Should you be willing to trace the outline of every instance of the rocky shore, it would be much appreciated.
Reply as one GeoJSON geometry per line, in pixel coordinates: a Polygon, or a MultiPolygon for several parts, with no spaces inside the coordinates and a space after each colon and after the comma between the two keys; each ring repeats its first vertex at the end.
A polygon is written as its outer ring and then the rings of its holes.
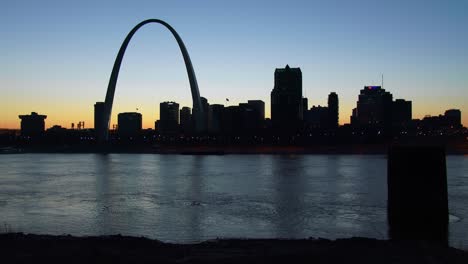
{"type": "Polygon", "coordinates": [[[225,239],[213,240],[195,244],[176,244],[166,243],[141,237],[110,236],[88,237],[37,235],[17,233],[0,234],[0,243],[2,263],[362,263],[464,263],[468,263],[468,252],[454,248],[446,247],[422,241],[403,241],[381,240],[365,238],[355,238],[331,240],[321,239],[286,240],[274,239],[225,239]]]}

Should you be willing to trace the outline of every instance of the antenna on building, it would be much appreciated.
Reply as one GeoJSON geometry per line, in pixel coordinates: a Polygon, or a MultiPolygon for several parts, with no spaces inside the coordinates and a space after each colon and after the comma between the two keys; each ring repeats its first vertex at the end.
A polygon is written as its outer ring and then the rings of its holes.
{"type": "Polygon", "coordinates": [[[382,89],[385,87],[383,86],[384,84],[384,77],[382,72],[381,81],[381,85],[382,89]]]}

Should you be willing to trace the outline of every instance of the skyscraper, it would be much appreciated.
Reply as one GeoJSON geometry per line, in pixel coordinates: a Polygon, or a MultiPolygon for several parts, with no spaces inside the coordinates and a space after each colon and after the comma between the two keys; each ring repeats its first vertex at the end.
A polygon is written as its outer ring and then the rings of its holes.
{"type": "Polygon", "coordinates": [[[392,94],[386,91],[379,86],[365,86],[360,92],[359,98],[357,104],[356,111],[353,110],[352,125],[354,126],[369,127],[383,129],[388,130],[391,125],[392,117],[392,94]]]}
{"type": "Polygon", "coordinates": [[[142,129],[142,116],[140,113],[132,112],[127,112],[125,113],[119,113],[118,116],[118,133],[120,137],[125,138],[131,137],[135,137],[139,135],[142,129]]]}
{"type": "Polygon", "coordinates": [[[245,129],[247,133],[254,133],[259,131],[263,126],[265,118],[265,103],[261,100],[248,100],[247,104],[238,104],[241,108],[243,123],[243,129],[245,129]]]}
{"type": "Polygon", "coordinates": [[[339,103],[338,96],[335,92],[331,92],[328,97],[328,118],[329,122],[328,127],[332,129],[334,129],[338,128],[339,122],[339,103]]]}
{"type": "Polygon", "coordinates": [[[193,125],[192,124],[192,119],[191,108],[189,107],[182,107],[182,109],[180,111],[180,125],[182,132],[186,134],[191,132],[192,130],[193,125]]]}
{"type": "Polygon", "coordinates": [[[256,113],[255,109],[247,103],[240,103],[238,107],[239,111],[240,120],[241,120],[240,126],[240,130],[241,134],[253,134],[259,124],[258,120],[258,116],[256,113]]]}
{"type": "Polygon", "coordinates": [[[45,127],[45,122],[44,120],[48,117],[45,115],[39,115],[35,112],[31,112],[31,114],[29,115],[18,115],[21,120],[21,135],[23,136],[32,137],[36,137],[40,136],[44,133],[45,127]]]}
{"type": "Polygon", "coordinates": [[[265,103],[261,100],[248,100],[247,105],[256,111],[255,112],[257,121],[262,122],[264,121],[265,117],[265,103]]]}
{"type": "Polygon", "coordinates": [[[274,87],[271,93],[271,117],[274,129],[283,132],[294,133],[300,126],[303,119],[302,100],[302,74],[300,68],[290,68],[288,64],[284,69],[279,68],[275,70],[275,82],[274,87]]]}
{"type": "Polygon", "coordinates": [[[179,104],[175,102],[164,102],[160,103],[160,120],[158,129],[161,134],[173,134],[178,132],[179,118],[179,104]]]}
{"type": "Polygon", "coordinates": [[[238,106],[228,106],[224,108],[223,127],[223,133],[226,135],[237,135],[241,132],[242,124],[241,108],[238,106]]]}
{"type": "Polygon", "coordinates": [[[209,106],[210,110],[209,112],[209,116],[208,121],[209,119],[208,130],[209,132],[214,134],[218,134],[222,132],[222,128],[224,116],[224,105],[218,104],[214,104],[209,106]]]}
{"type": "Polygon", "coordinates": [[[103,102],[96,102],[94,106],[94,133],[98,141],[101,142],[105,139],[103,139],[97,138],[100,135],[104,135],[107,128],[106,124],[105,123],[105,103],[103,102]]]}
{"type": "Polygon", "coordinates": [[[411,101],[407,101],[403,99],[397,99],[393,102],[392,109],[392,115],[393,125],[400,127],[409,124],[409,123],[412,119],[412,103],[411,101]]]}
{"type": "Polygon", "coordinates": [[[209,113],[210,109],[208,101],[205,97],[201,97],[201,106],[203,109],[203,113],[204,113],[201,121],[202,123],[203,124],[198,127],[200,127],[200,131],[197,132],[206,132],[208,131],[209,123],[209,113]]]}

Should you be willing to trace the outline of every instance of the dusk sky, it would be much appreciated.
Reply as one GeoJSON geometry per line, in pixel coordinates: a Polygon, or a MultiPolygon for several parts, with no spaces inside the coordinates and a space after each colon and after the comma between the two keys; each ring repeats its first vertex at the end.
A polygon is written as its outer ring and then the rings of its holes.
{"type": "MultiPolygon", "coordinates": [[[[201,95],[211,103],[235,105],[253,99],[263,100],[266,104],[266,116],[270,117],[270,95],[274,82],[274,70],[285,66],[300,67],[303,75],[303,93],[309,100],[309,106],[326,104],[328,94],[333,91],[339,94],[340,124],[348,123],[360,90],[366,85],[380,85],[384,73],[384,88],[393,94],[394,99],[401,98],[413,101],[413,118],[443,114],[445,110],[453,108],[462,110],[462,123],[468,127],[468,1],[435,1],[429,0],[397,1],[213,1],[27,1],[2,1],[0,8],[0,128],[19,128],[20,122],[18,115],[34,112],[47,115],[46,128],[58,124],[68,128],[72,122],[85,121],[86,127],[93,127],[93,104],[104,99],[112,67],[120,45],[130,30],[142,20],[153,18],[165,20],[177,30],[189,51],[197,77],[201,95]]],[[[159,118],[159,102],[164,101],[176,101],[182,106],[192,106],[189,84],[182,56],[175,40],[167,29],[160,25],[150,23],[135,34],[126,52],[117,85],[111,123],[115,125],[117,113],[136,111],[143,113],[144,128],[154,127],[154,121],[159,118]]]]}

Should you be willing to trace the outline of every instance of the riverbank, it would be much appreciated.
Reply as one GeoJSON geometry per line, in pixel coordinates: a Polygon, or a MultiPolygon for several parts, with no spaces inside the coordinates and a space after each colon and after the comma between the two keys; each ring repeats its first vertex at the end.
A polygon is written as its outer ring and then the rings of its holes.
{"type": "MultiPolygon", "coordinates": [[[[387,144],[349,144],[347,145],[328,145],[306,146],[290,145],[292,146],[274,145],[189,145],[185,146],[181,145],[108,145],[104,146],[94,145],[61,145],[57,146],[41,145],[37,145],[17,147],[9,146],[0,148],[0,154],[42,153],[124,153],[147,154],[174,154],[197,155],[214,155],[237,154],[323,154],[327,155],[354,154],[387,154],[389,147],[387,144]]],[[[445,146],[446,153],[450,155],[468,155],[468,144],[460,144],[458,145],[451,145],[445,146]]]]}
{"type": "Polygon", "coordinates": [[[195,244],[171,244],[145,238],[118,236],[85,237],[38,235],[16,233],[0,234],[0,247],[3,253],[1,257],[3,263],[69,263],[91,263],[95,262],[124,263],[291,263],[432,263],[468,263],[468,252],[453,248],[445,247],[424,242],[417,242],[382,240],[363,238],[355,238],[331,240],[321,239],[288,240],[270,239],[255,239],[241,240],[237,239],[213,240],[195,244]]]}

